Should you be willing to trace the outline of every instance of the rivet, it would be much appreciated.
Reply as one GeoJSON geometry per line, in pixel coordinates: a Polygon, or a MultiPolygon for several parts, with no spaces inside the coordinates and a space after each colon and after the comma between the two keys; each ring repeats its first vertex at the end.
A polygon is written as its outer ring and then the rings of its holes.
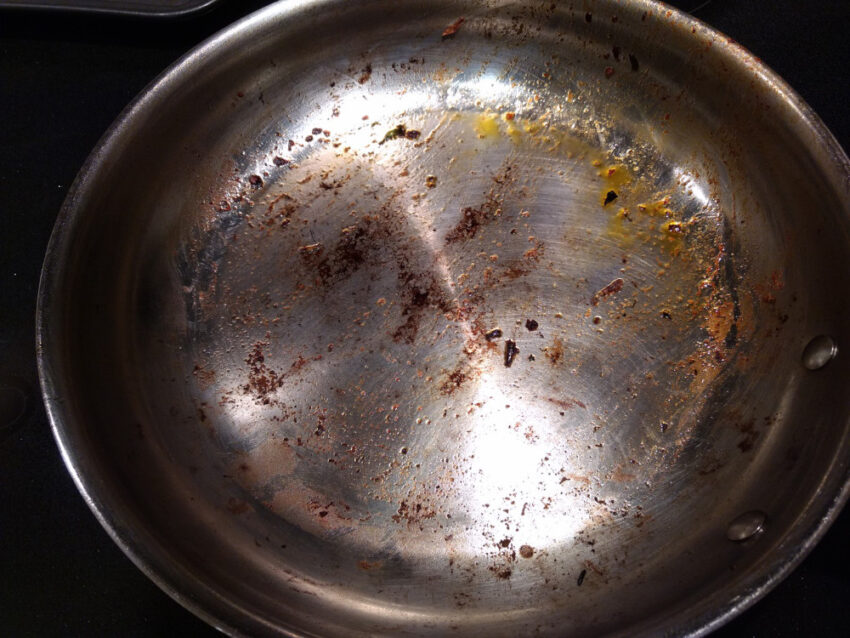
{"type": "Polygon", "coordinates": [[[727,538],[732,541],[739,542],[745,541],[755,536],[764,531],[764,527],[766,516],[763,512],[756,510],[752,510],[742,514],[733,520],[729,525],[727,529],[727,538]]]}
{"type": "Polygon", "coordinates": [[[802,359],[803,365],[810,370],[817,370],[822,368],[838,354],[838,348],[836,342],[830,337],[823,334],[812,339],[805,348],[803,352],[802,359]]]}

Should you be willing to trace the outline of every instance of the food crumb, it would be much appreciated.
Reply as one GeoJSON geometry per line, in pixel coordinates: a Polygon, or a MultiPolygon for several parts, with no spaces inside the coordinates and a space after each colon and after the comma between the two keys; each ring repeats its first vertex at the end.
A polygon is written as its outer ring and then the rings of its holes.
{"type": "Polygon", "coordinates": [[[461,17],[444,29],[441,36],[443,40],[454,36],[457,32],[465,20],[465,17],[461,17]]]}
{"type": "Polygon", "coordinates": [[[505,367],[511,367],[512,364],[515,358],[520,351],[516,344],[515,340],[508,339],[505,343],[505,350],[504,361],[505,367]]]}
{"type": "Polygon", "coordinates": [[[591,305],[596,306],[601,299],[621,291],[624,285],[624,280],[621,278],[617,278],[604,287],[592,296],[590,301],[591,305]]]}

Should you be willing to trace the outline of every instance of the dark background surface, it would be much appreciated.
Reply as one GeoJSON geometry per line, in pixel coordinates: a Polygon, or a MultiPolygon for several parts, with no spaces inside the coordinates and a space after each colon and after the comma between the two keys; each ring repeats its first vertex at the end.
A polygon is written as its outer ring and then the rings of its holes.
{"type": "MultiPolygon", "coordinates": [[[[122,554],[88,510],[67,473],[50,432],[38,390],[34,349],[34,316],[39,270],[53,222],[74,176],[103,132],[129,101],[176,58],[227,24],[269,2],[225,0],[204,15],[172,22],[0,10],[0,636],[213,636],[218,634],[165,595],[122,554]]],[[[818,112],[846,150],[850,147],[850,1],[826,0],[804,3],[797,0],[687,0],[673,3],[742,43],[786,79],[818,112]]],[[[805,562],[761,602],[714,634],[718,638],[745,636],[850,636],[850,512],[848,508],[805,562]]]]}

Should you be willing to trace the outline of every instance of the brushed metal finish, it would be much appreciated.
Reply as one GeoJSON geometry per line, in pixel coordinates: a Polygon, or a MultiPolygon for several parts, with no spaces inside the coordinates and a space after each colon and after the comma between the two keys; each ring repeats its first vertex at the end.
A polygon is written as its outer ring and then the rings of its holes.
{"type": "Polygon", "coordinates": [[[45,260],[38,313],[39,364],[47,409],[68,467],[96,515],[133,560],[180,602],[229,633],[339,636],[536,635],[547,636],[703,634],[753,602],[803,558],[848,497],[847,357],[813,374],[803,364],[806,343],[828,333],[838,348],[849,339],[848,160],[820,121],[783,82],[738,46],[691,18],[649,1],[569,3],[312,1],[278,3],[234,25],[185,57],[128,108],[87,162],[60,216],[45,260]],[[755,510],[770,522],[745,544],[727,539],[730,521],[755,510]]]}

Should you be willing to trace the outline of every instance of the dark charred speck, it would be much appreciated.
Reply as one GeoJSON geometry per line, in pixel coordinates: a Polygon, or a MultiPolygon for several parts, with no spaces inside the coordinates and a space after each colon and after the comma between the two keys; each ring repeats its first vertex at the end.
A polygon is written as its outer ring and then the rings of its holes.
{"type": "Polygon", "coordinates": [[[515,358],[520,351],[517,346],[515,341],[509,339],[505,342],[505,346],[504,365],[510,368],[515,358]]]}
{"type": "Polygon", "coordinates": [[[490,341],[497,339],[501,337],[503,333],[500,329],[496,328],[496,329],[491,330],[485,334],[485,340],[490,341]]]}
{"type": "Polygon", "coordinates": [[[536,360],[533,354],[529,354],[528,356],[528,360],[530,361],[534,361],[536,360]]]}
{"type": "Polygon", "coordinates": [[[612,54],[616,61],[620,61],[621,50],[619,46],[614,46],[612,49],[612,54]]]}
{"type": "Polygon", "coordinates": [[[663,433],[667,431],[669,427],[669,424],[665,422],[661,422],[660,427],[661,432],[663,433]]]}
{"type": "Polygon", "coordinates": [[[629,54],[629,56],[628,56],[631,68],[631,70],[635,72],[639,70],[639,64],[638,60],[634,54],[629,54]]]}
{"type": "Polygon", "coordinates": [[[407,130],[405,134],[406,139],[414,140],[419,138],[421,134],[421,132],[417,130],[407,130]]]}
{"type": "Polygon", "coordinates": [[[534,331],[538,329],[539,325],[537,321],[533,319],[527,319],[525,323],[525,327],[530,331],[534,331]]]}
{"type": "Polygon", "coordinates": [[[397,139],[406,135],[407,129],[405,125],[400,124],[395,127],[386,133],[384,137],[380,143],[382,144],[387,141],[397,139]]]}
{"type": "Polygon", "coordinates": [[[587,23],[591,23],[592,21],[592,15],[589,11],[585,16],[585,19],[587,23]]]}
{"type": "Polygon", "coordinates": [[[669,320],[672,320],[672,315],[667,311],[662,311],[661,314],[662,318],[669,320]]]}
{"type": "Polygon", "coordinates": [[[289,159],[288,161],[287,159],[277,156],[273,158],[273,162],[275,166],[283,166],[289,163],[289,159]]]}
{"type": "Polygon", "coordinates": [[[357,81],[361,84],[363,84],[368,81],[371,77],[372,73],[372,68],[371,64],[367,64],[365,68],[361,72],[361,74],[357,81]]]}
{"type": "Polygon", "coordinates": [[[322,134],[323,131],[322,128],[320,128],[316,127],[311,130],[311,132],[313,135],[317,135],[322,134]]]}
{"type": "Polygon", "coordinates": [[[614,201],[618,198],[618,194],[615,191],[611,190],[607,192],[607,193],[604,200],[603,205],[606,205],[614,201]]]}
{"type": "Polygon", "coordinates": [[[587,571],[583,569],[580,573],[577,580],[577,585],[580,586],[582,585],[586,576],[587,571]]]}
{"type": "Polygon", "coordinates": [[[314,138],[313,139],[313,135],[308,135],[305,137],[305,141],[308,142],[312,142],[314,138]]]}

